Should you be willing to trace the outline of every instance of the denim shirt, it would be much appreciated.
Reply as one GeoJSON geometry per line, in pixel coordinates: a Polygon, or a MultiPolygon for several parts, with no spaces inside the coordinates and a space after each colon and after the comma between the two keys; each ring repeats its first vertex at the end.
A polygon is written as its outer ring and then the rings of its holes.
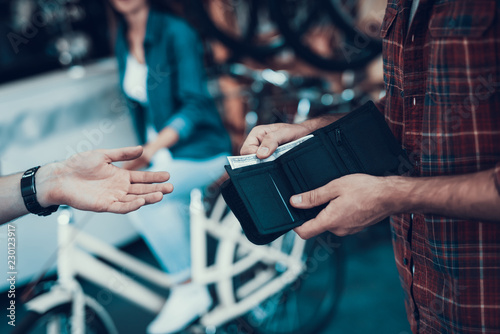
{"type": "MultiPolygon", "coordinates": [[[[150,119],[155,129],[159,132],[166,127],[171,127],[179,133],[179,140],[170,150],[174,158],[205,159],[223,153],[228,153],[232,150],[230,141],[214,102],[208,91],[206,78],[202,55],[202,44],[194,30],[183,20],[172,15],[150,10],[144,43],[145,58],[148,69],[147,84],[147,93],[150,107],[144,108],[138,103],[127,98],[140,144],[144,144],[146,140],[146,119],[150,119]]],[[[122,90],[128,51],[128,43],[126,37],[125,24],[121,22],[118,28],[115,49],[118,65],[120,84],[122,90]]]]}

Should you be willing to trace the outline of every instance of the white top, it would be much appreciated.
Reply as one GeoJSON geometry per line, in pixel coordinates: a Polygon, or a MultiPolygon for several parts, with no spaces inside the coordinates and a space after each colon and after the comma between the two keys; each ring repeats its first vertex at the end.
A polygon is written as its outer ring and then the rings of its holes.
{"type": "Polygon", "coordinates": [[[130,98],[134,100],[139,102],[144,105],[148,104],[147,88],[147,83],[148,67],[144,64],[139,63],[135,57],[130,54],[127,55],[125,74],[123,84],[123,89],[126,95],[130,98]]]}
{"type": "MultiPolygon", "coordinates": [[[[127,56],[125,74],[123,84],[123,90],[128,97],[140,103],[144,107],[148,107],[147,82],[148,68],[146,64],[142,64],[133,56],[129,53],[127,56]]],[[[148,116],[146,118],[146,140],[149,142],[155,139],[158,134],[148,116]]]]}

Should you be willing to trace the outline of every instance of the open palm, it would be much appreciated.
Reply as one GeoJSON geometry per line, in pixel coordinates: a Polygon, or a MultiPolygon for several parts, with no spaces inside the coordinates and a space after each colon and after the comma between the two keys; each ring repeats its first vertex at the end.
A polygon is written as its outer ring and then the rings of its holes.
{"type": "Polygon", "coordinates": [[[114,162],[132,160],[140,157],[143,151],[142,147],[130,147],[113,150],[99,150],[77,154],[60,164],[60,170],[56,173],[58,176],[57,185],[51,192],[51,197],[54,203],[62,203],[81,210],[101,212],[126,213],[139,209],[142,205],[155,203],[161,201],[163,195],[172,192],[173,186],[164,182],[168,180],[170,175],[166,172],[127,171],[112,164],[114,162]]]}

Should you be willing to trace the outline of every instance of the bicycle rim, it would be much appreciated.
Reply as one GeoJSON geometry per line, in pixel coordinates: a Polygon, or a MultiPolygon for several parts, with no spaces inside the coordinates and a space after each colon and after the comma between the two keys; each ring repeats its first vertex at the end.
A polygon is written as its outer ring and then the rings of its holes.
{"type": "Polygon", "coordinates": [[[343,71],[349,69],[357,69],[363,67],[380,54],[382,49],[380,41],[376,40],[357,30],[352,21],[345,13],[339,12],[338,7],[328,0],[318,0],[317,2],[303,2],[308,6],[313,3],[322,10],[310,13],[307,22],[313,22],[313,18],[317,18],[321,17],[325,20],[330,20],[328,24],[336,27],[342,32],[345,37],[343,41],[339,43],[339,49],[334,56],[330,57],[322,55],[304,42],[304,34],[306,30],[302,28],[298,29],[294,26],[293,21],[297,15],[302,15],[301,10],[297,10],[297,1],[270,0],[270,9],[271,13],[286,41],[298,56],[312,65],[318,68],[330,71],[343,71]]]}
{"type": "MultiPolygon", "coordinates": [[[[42,314],[30,311],[21,322],[14,330],[11,334],[42,334],[50,332],[50,328],[58,330],[56,332],[62,334],[71,334],[71,325],[70,325],[71,309],[72,303],[65,303],[54,307],[42,314]]],[[[87,306],[85,309],[85,334],[105,334],[109,333],[103,321],[95,310],[87,306]]]]}
{"type": "MultiPolygon", "coordinates": [[[[284,48],[285,44],[283,39],[279,38],[267,44],[262,45],[255,43],[259,28],[259,12],[266,9],[261,0],[252,0],[238,1],[245,4],[247,9],[242,11],[249,15],[241,19],[237,17],[236,20],[243,22],[241,35],[236,36],[218,27],[208,12],[204,0],[190,0],[190,8],[194,13],[197,19],[202,26],[204,31],[224,44],[233,52],[235,57],[247,55],[261,61],[279,52],[284,48]]],[[[236,7],[233,1],[228,1],[227,6],[231,6],[236,7]]]]}
{"type": "Polygon", "coordinates": [[[339,247],[329,247],[338,240],[334,235],[330,234],[310,240],[306,246],[305,254],[307,254],[306,271],[290,286],[283,291],[271,297],[249,312],[244,318],[249,325],[261,334],[296,334],[316,333],[332,318],[339,300],[343,283],[343,255],[339,247]]]}

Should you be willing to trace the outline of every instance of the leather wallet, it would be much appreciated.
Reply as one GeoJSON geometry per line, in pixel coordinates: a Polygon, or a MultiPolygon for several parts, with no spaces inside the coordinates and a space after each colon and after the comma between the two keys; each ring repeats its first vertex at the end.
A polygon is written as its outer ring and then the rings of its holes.
{"type": "Polygon", "coordinates": [[[314,136],[285,153],[273,161],[232,169],[229,165],[225,166],[230,178],[221,185],[221,192],[227,204],[241,224],[247,238],[254,244],[267,244],[292,229],[315,217],[326,205],[308,209],[296,209],[288,202],[292,195],[308,191],[322,186],[335,179],[348,174],[363,173],[378,176],[407,174],[412,168],[406,154],[387,125],[383,116],[374,104],[370,101],[337,121],[312,133],[314,136]]]}

